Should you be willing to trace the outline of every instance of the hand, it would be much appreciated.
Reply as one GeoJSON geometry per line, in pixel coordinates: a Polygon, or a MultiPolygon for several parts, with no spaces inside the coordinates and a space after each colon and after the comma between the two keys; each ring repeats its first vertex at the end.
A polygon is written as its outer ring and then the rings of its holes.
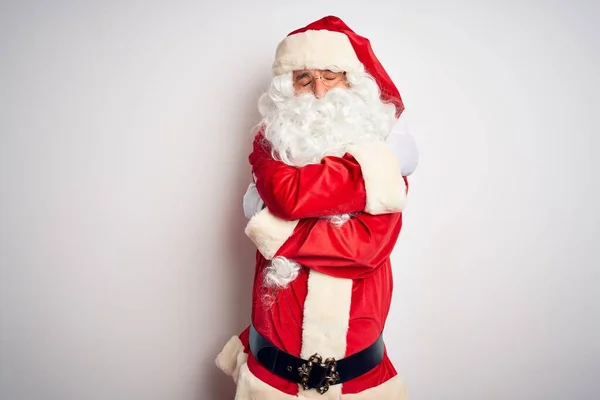
{"type": "Polygon", "coordinates": [[[243,197],[243,205],[244,215],[249,219],[264,208],[264,203],[258,192],[254,183],[250,183],[246,192],[243,197]]]}
{"type": "Polygon", "coordinates": [[[401,172],[403,176],[409,176],[414,172],[418,164],[419,159],[419,155],[415,140],[413,136],[409,132],[406,121],[405,113],[404,111],[392,129],[390,134],[387,139],[387,142],[399,161],[401,172]]]}

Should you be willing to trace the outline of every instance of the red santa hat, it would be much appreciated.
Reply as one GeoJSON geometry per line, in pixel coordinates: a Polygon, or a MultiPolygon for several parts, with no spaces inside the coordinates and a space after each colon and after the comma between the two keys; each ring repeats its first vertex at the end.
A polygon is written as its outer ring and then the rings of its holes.
{"type": "Polygon", "coordinates": [[[389,76],[375,55],[368,39],[357,34],[346,25],[340,18],[333,16],[327,16],[299,29],[293,31],[284,39],[278,45],[273,66],[273,73],[276,75],[300,69],[328,69],[334,71],[341,71],[361,73],[366,72],[374,78],[380,89],[382,101],[393,103],[396,107],[397,118],[405,108],[398,90],[389,76]]]}

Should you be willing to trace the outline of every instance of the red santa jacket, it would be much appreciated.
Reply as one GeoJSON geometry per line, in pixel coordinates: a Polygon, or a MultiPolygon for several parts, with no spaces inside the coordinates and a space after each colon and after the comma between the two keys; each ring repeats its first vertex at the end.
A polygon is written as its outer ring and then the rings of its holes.
{"type": "MultiPolygon", "coordinates": [[[[389,310],[393,286],[392,271],[389,257],[397,241],[402,225],[402,213],[407,191],[407,179],[400,175],[398,164],[385,144],[373,143],[352,148],[342,157],[326,157],[319,163],[296,168],[274,160],[258,135],[250,159],[258,191],[267,207],[250,219],[246,230],[247,236],[258,246],[252,304],[252,321],[259,332],[282,350],[306,359],[314,353],[339,359],[362,350],[374,342],[383,330],[389,310]],[[262,284],[264,270],[272,259],[279,256],[296,261],[304,267],[297,278],[286,288],[275,292],[275,302],[265,302],[273,293],[266,291],[262,284]],[[321,217],[344,213],[355,213],[353,217],[340,227],[321,217]]],[[[313,391],[306,391],[266,370],[249,354],[247,329],[229,341],[217,358],[217,364],[237,382],[237,399],[290,399],[305,398],[366,400],[377,399],[405,399],[406,395],[403,383],[386,354],[378,366],[366,374],[344,384],[332,386],[324,396],[313,391]]]]}

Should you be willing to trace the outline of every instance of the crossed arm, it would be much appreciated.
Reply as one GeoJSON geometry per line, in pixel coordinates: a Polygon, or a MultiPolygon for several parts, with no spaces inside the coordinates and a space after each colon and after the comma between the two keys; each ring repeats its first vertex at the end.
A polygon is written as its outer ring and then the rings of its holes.
{"type": "Polygon", "coordinates": [[[318,271],[331,276],[340,278],[355,279],[365,278],[374,273],[391,254],[398,238],[402,224],[402,213],[394,213],[375,216],[361,212],[339,227],[333,226],[329,221],[322,219],[305,219],[300,221],[291,235],[278,249],[274,251],[275,257],[281,256],[294,261],[306,268],[318,271]]]}
{"type": "Polygon", "coordinates": [[[261,134],[254,139],[253,150],[249,158],[255,180],[256,189],[268,209],[275,217],[290,221],[306,218],[312,218],[363,211],[373,215],[392,213],[401,211],[406,200],[407,182],[402,176],[398,161],[390,148],[384,143],[371,143],[350,147],[343,157],[324,157],[319,164],[311,164],[301,167],[290,166],[272,158],[265,146],[261,134]]]}

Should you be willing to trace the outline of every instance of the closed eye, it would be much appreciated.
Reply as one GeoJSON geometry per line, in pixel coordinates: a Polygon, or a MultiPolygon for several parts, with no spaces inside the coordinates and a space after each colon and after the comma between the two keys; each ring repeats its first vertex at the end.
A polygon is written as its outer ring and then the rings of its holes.
{"type": "Polygon", "coordinates": [[[302,86],[306,86],[310,85],[312,81],[312,77],[307,73],[305,73],[301,75],[296,79],[296,83],[301,85],[302,86]]]}

